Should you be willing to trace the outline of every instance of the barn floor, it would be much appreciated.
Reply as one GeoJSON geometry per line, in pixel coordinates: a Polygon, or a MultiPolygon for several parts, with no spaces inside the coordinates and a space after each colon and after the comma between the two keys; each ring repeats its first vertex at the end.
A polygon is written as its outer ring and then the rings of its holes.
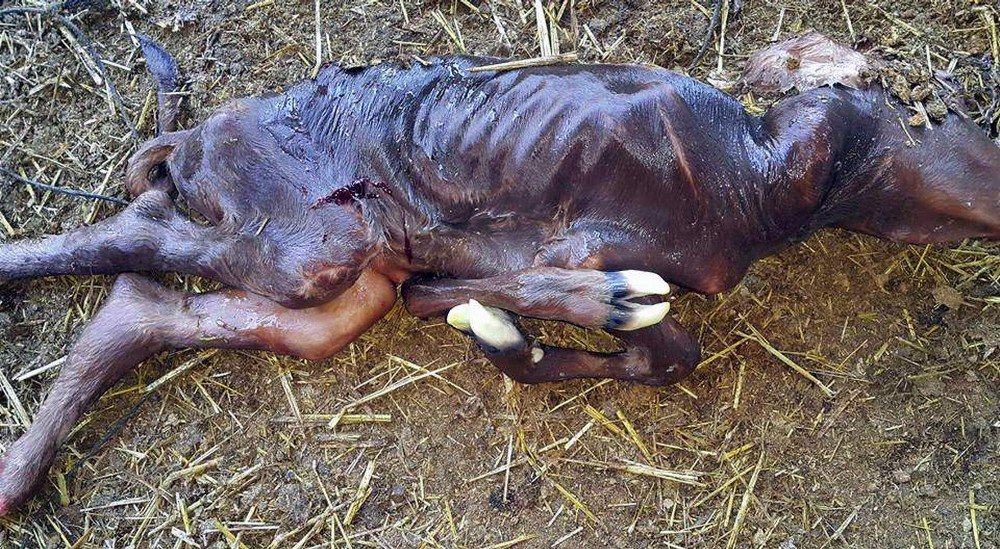
{"type": "MultiPolygon", "coordinates": [[[[1000,245],[971,241],[955,247],[908,247],[828,230],[757,265],[736,290],[717,297],[682,296],[674,313],[704,343],[704,364],[679,386],[658,389],[594,380],[535,386],[514,385],[492,368],[470,342],[440,322],[420,322],[399,309],[331,361],[311,363],[251,352],[175,352],[150,360],[106,395],[73,434],[42,490],[22,513],[0,520],[1,547],[266,547],[362,546],[533,547],[999,547],[1000,527],[1000,245]]],[[[150,81],[126,31],[147,32],[174,54],[187,80],[186,124],[195,124],[229,98],[279,89],[310,74],[316,62],[316,18],[314,2],[120,1],[73,2],[99,7],[75,20],[100,53],[143,139],[152,135],[150,81]]],[[[1000,8],[994,0],[743,0],[724,12],[724,57],[718,58],[718,35],[693,75],[726,89],[733,87],[747,56],[770,41],[815,29],[884,58],[883,79],[900,94],[923,98],[929,70],[951,70],[977,105],[981,123],[996,131],[1000,8]]],[[[0,162],[38,180],[123,197],[122,168],[136,143],[92,75],[81,46],[48,17],[17,17],[0,21],[0,162]]],[[[532,58],[541,52],[532,0],[321,0],[319,15],[321,60],[350,64],[449,51],[532,58]]],[[[0,447],[19,435],[58,370],[58,361],[107,293],[111,278],[42,279],[0,286],[0,447]]],[[[708,25],[711,1],[568,0],[545,3],[553,43],[587,61],[639,62],[682,68],[693,59],[708,25]]],[[[115,206],[43,193],[0,180],[0,242],[63,231],[114,213],[115,206]]],[[[601,336],[549,324],[535,327],[547,340],[596,345],[601,336]]],[[[204,290],[206,281],[166,277],[174,286],[204,290]]],[[[760,109],[761,98],[742,97],[751,108],[760,109]]]]}

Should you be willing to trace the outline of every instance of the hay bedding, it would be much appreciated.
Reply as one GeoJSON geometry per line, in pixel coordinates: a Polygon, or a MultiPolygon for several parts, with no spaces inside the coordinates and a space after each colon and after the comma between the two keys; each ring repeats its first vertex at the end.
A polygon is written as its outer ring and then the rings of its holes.
{"type": "MultiPolygon", "coordinates": [[[[0,522],[0,546],[9,547],[619,546],[718,547],[995,547],[1000,541],[1000,401],[998,397],[1000,326],[1000,247],[973,241],[954,247],[906,247],[837,232],[826,232],[757,265],[738,289],[717,297],[684,296],[674,309],[705,345],[705,362],[683,385],[662,389],[589,381],[529,387],[507,382],[460,336],[440,323],[423,323],[398,310],[334,359],[317,365],[253,352],[177,352],[150,361],[103,398],[66,445],[42,493],[20,514],[0,522]]],[[[62,13],[93,42],[126,107],[118,108],[82,40],[45,15],[7,17],[0,24],[0,163],[41,182],[122,198],[121,167],[136,143],[125,119],[145,138],[153,132],[153,96],[137,50],[124,33],[147,32],[174,53],[187,78],[189,124],[230,98],[277,89],[309,75],[324,60],[355,64],[454,51],[527,58],[543,55],[577,56],[584,61],[637,62],[684,68],[695,59],[714,12],[709,2],[560,1],[505,0],[292,2],[120,1],[73,2],[62,13]]],[[[814,29],[866,49],[885,61],[881,77],[897,93],[930,113],[945,99],[932,78],[937,70],[952,73],[980,124],[997,130],[998,7],[995,2],[964,0],[828,1],[723,2],[711,43],[692,74],[729,90],[748,55],[772,40],[814,29]]],[[[108,278],[73,278],[14,284],[0,291],[0,439],[9,444],[30,417],[75,335],[107,293],[108,278]]],[[[55,233],[110,214],[114,204],[66,197],[3,180],[0,184],[0,239],[55,233]]],[[[536,327],[548,340],[599,346],[601,336],[549,325],[536,327]]],[[[195,291],[210,287],[206,281],[165,277],[168,282],[195,291]]],[[[762,109],[768,99],[742,95],[749,109],[762,109]]]]}

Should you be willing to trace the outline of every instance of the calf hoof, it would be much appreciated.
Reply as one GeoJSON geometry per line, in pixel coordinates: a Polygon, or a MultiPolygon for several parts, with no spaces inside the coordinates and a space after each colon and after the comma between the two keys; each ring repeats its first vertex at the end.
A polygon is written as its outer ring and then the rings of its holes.
{"type": "Polygon", "coordinates": [[[661,322],[666,316],[670,309],[670,303],[666,302],[644,305],[627,302],[618,302],[615,306],[603,328],[625,331],[638,330],[661,322]]]}
{"type": "Polygon", "coordinates": [[[454,327],[473,336],[481,347],[485,350],[492,353],[505,353],[518,350],[526,347],[527,342],[510,316],[505,311],[491,307],[485,307],[475,300],[471,300],[466,304],[462,304],[451,309],[447,316],[448,323],[454,327]]]}
{"type": "Polygon", "coordinates": [[[632,302],[628,299],[652,296],[667,296],[671,290],[670,285],[655,273],[635,270],[627,270],[604,273],[608,282],[610,298],[607,304],[610,308],[603,328],[628,331],[644,328],[661,322],[670,310],[670,302],[642,304],[632,302]]]}

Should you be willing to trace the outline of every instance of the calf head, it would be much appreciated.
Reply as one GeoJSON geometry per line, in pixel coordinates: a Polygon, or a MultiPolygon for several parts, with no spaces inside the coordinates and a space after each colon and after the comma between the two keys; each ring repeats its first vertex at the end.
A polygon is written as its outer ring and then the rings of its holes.
{"type": "Polygon", "coordinates": [[[288,203],[287,191],[310,171],[304,164],[308,159],[283,154],[282,147],[260,122],[260,112],[255,100],[239,100],[223,106],[203,123],[190,130],[165,133],[143,144],[129,161],[125,184],[131,195],[137,196],[151,189],[162,190],[181,197],[195,210],[215,225],[254,208],[268,209],[278,203],[288,203]]]}
{"type": "Polygon", "coordinates": [[[125,186],[136,196],[154,189],[176,196],[208,222],[225,230],[232,237],[257,241],[264,256],[255,259],[282,270],[288,264],[288,279],[301,281],[294,300],[276,299],[283,303],[302,307],[330,299],[349,287],[375,254],[378,235],[360,202],[349,192],[336,193],[352,181],[352,163],[334,152],[319,149],[303,127],[273,98],[238,99],[220,108],[203,123],[189,130],[165,133],[145,143],[129,161],[125,186]]]}

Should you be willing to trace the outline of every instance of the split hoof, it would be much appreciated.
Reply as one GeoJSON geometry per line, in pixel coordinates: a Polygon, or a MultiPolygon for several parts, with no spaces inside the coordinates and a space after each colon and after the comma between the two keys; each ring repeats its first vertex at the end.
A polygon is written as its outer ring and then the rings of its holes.
{"type": "Polygon", "coordinates": [[[468,303],[464,303],[451,308],[448,313],[446,319],[447,323],[453,327],[463,332],[467,333],[471,333],[471,325],[469,321],[469,307],[468,303]]]}
{"type": "Polygon", "coordinates": [[[527,342],[509,315],[505,311],[491,307],[486,307],[475,300],[471,300],[466,304],[458,305],[450,310],[447,316],[448,323],[454,327],[474,336],[478,343],[492,352],[503,353],[524,348],[527,342]]]}
{"type": "MultiPolygon", "coordinates": [[[[544,288],[534,292],[545,294],[545,298],[555,305],[549,305],[554,310],[565,307],[563,314],[538,317],[553,320],[563,320],[584,327],[628,331],[642,329],[663,321],[670,310],[670,302],[638,303],[631,300],[670,294],[672,286],[656,273],[634,270],[606,272],[588,271],[580,277],[587,277],[563,287],[544,288]],[[558,303],[564,291],[566,302],[558,303]]],[[[452,307],[447,314],[448,324],[466,333],[476,336],[478,341],[492,348],[506,350],[524,347],[524,340],[509,314],[501,309],[485,306],[474,300],[452,307]]]]}
{"type": "Polygon", "coordinates": [[[669,301],[652,304],[639,304],[628,301],[629,299],[656,295],[666,296],[671,292],[670,285],[661,277],[655,273],[635,270],[628,270],[606,273],[611,291],[611,309],[603,328],[624,331],[641,329],[661,322],[670,310],[669,301]]]}

